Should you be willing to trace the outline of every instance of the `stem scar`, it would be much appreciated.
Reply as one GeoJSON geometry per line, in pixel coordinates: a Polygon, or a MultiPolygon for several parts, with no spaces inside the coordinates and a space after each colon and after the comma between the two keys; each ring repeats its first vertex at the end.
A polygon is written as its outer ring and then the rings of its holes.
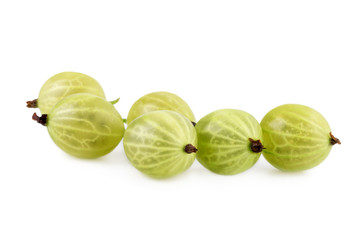
{"type": "Polygon", "coordinates": [[[254,140],[251,138],[249,138],[250,143],[251,141],[250,147],[253,152],[258,153],[262,152],[263,150],[264,149],[265,149],[260,140],[254,140]]]}
{"type": "Polygon", "coordinates": [[[190,154],[191,153],[196,153],[198,150],[196,147],[191,144],[187,144],[184,149],[185,152],[190,154]]]}

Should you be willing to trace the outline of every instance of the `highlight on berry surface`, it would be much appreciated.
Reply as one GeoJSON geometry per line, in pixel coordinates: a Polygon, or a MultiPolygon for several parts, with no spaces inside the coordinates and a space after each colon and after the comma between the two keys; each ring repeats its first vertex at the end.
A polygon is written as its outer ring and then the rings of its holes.
{"type": "Polygon", "coordinates": [[[167,110],[160,110],[146,113],[137,118],[129,124],[125,132],[123,143],[126,155],[135,168],[147,175],[156,178],[166,178],[174,176],[188,169],[194,161],[196,153],[200,151],[197,147],[197,138],[196,131],[190,120],[179,113],[167,110]]]}
{"type": "Polygon", "coordinates": [[[215,173],[226,175],[231,175],[243,172],[252,167],[258,160],[264,147],[262,141],[262,131],[258,121],[253,116],[246,112],[240,110],[230,109],[221,109],[208,114],[198,121],[196,128],[198,139],[198,148],[197,159],[206,168],[215,173]]]}
{"type": "Polygon", "coordinates": [[[189,119],[195,125],[196,120],[192,111],[188,105],[183,99],[176,95],[172,93],[166,92],[154,92],[146,95],[137,100],[133,105],[130,110],[127,119],[127,123],[129,124],[135,119],[140,116],[144,114],[152,111],[163,110],[169,110],[177,112],[183,115],[189,119]]]}
{"type": "Polygon", "coordinates": [[[263,154],[267,161],[277,168],[284,171],[298,171],[310,169],[318,165],[326,159],[333,145],[337,144],[341,144],[340,140],[332,135],[330,126],[324,117],[317,111],[307,106],[296,104],[286,104],[277,107],[267,113],[261,122],[261,126],[263,131],[264,143],[265,148],[263,154]]]}
{"type": "Polygon", "coordinates": [[[26,102],[28,108],[39,108],[42,114],[46,114],[51,112],[51,110],[56,103],[65,97],[73,94],[80,93],[89,93],[100,97],[105,98],[105,95],[103,90],[99,83],[93,78],[87,75],[81,73],[75,72],[63,72],[55,75],[48,79],[41,88],[38,98],[31,101],[26,102]]]}
{"type": "Polygon", "coordinates": [[[114,108],[113,104],[100,97],[86,93],[77,93],[64,98],[57,103],[49,114],[44,114],[41,116],[33,115],[32,119],[45,126],[55,144],[68,154],[81,158],[97,158],[105,155],[112,151],[120,142],[124,134],[124,123],[118,111],[114,108]]]}

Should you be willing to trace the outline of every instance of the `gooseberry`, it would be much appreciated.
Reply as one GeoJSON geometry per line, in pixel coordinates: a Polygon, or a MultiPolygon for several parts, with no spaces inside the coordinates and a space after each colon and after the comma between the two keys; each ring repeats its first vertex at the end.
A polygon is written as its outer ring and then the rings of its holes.
{"type": "Polygon", "coordinates": [[[266,149],[262,152],[267,161],[277,168],[284,171],[296,171],[310,169],[320,164],[328,155],[333,145],[337,143],[340,144],[340,141],[332,135],[329,124],[321,114],[312,108],[303,105],[293,104],[286,104],[275,108],[266,114],[261,122],[261,126],[263,131],[264,145],[266,149]]]}
{"type": "Polygon", "coordinates": [[[120,142],[124,134],[124,124],[120,115],[111,103],[100,97],[86,93],[77,93],[64,98],[57,103],[49,114],[43,114],[40,118],[35,112],[32,119],[46,126],[51,137],[55,144],[68,154],[81,158],[96,158],[105,155],[113,150],[120,142]]]}
{"type": "Polygon", "coordinates": [[[56,103],[65,97],[77,93],[89,93],[100,97],[105,98],[105,95],[103,90],[99,83],[93,78],[87,75],[81,73],[73,72],[63,72],[53,76],[47,80],[41,88],[38,98],[34,100],[27,102],[27,107],[32,108],[39,108],[42,114],[48,114],[56,103]]]}
{"type": "Polygon", "coordinates": [[[215,173],[226,175],[233,175],[244,171],[250,168],[256,163],[260,156],[263,149],[261,128],[258,121],[253,116],[246,112],[240,110],[230,109],[222,109],[213,112],[200,119],[195,127],[197,132],[198,142],[198,148],[197,159],[206,168],[215,173]]]}
{"type": "Polygon", "coordinates": [[[154,92],[146,95],[137,100],[133,105],[130,110],[127,119],[127,123],[129,124],[135,119],[145,113],[153,111],[162,110],[169,110],[177,112],[187,117],[190,121],[194,122],[196,121],[194,115],[192,111],[188,105],[183,99],[176,95],[172,93],[166,92],[154,92]]]}
{"type": "Polygon", "coordinates": [[[136,168],[143,173],[155,178],[165,178],[174,176],[184,171],[190,167],[194,161],[197,150],[197,138],[195,129],[189,119],[178,113],[167,110],[161,110],[159,111],[153,111],[142,115],[129,124],[125,132],[123,143],[125,152],[127,157],[133,165],[136,168]]]}

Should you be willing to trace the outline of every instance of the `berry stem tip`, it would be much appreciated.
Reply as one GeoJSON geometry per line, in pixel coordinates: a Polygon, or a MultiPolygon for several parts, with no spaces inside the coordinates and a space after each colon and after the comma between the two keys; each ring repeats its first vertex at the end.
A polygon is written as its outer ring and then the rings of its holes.
{"type": "Polygon", "coordinates": [[[332,132],[329,133],[329,134],[331,138],[330,141],[331,145],[340,144],[341,144],[341,141],[337,138],[332,135],[332,132]]]}
{"type": "Polygon", "coordinates": [[[47,124],[47,114],[43,114],[40,118],[35,112],[32,116],[32,119],[37,122],[43,125],[44,126],[48,125],[47,124]]]}
{"type": "Polygon", "coordinates": [[[31,101],[27,101],[26,103],[28,108],[37,108],[38,107],[37,100],[38,99],[35,99],[31,101]]]}

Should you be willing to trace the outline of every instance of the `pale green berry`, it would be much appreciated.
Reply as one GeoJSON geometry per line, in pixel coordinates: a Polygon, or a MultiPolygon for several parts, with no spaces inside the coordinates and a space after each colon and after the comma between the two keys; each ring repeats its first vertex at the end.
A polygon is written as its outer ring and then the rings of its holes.
{"type": "Polygon", "coordinates": [[[212,172],[225,175],[231,175],[243,172],[250,168],[256,163],[260,156],[263,149],[262,136],[261,128],[258,121],[253,116],[246,112],[240,110],[230,109],[222,109],[213,112],[200,119],[195,127],[197,132],[198,140],[198,149],[197,158],[201,164],[212,172]]]}
{"type": "Polygon", "coordinates": [[[145,113],[153,111],[162,110],[169,110],[177,112],[187,117],[190,121],[194,122],[196,121],[194,115],[192,111],[188,105],[183,99],[176,95],[172,93],[166,92],[154,92],[146,95],[137,100],[133,105],[130,110],[127,119],[127,123],[129,124],[135,119],[145,113]]]}
{"type": "Polygon", "coordinates": [[[287,104],[275,108],[265,115],[261,123],[263,133],[265,150],[262,152],[267,161],[277,168],[284,171],[298,171],[312,168],[320,164],[328,155],[333,145],[341,142],[331,134],[331,130],[329,125],[325,118],[317,111],[309,107],[296,104],[287,104]]]}
{"type": "Polygon", "coordinates": [[[127,157],[134,166],[136,168],[143,173],[155,178],[165,178],[174,176],[184,171],[190,167],[195,159],[197,142],[197,138],[195,129],[190,120],[178,113],[167,110],[155,111],[144,114],[137,118],[129,125],[125,133],[123,142],[125,152],[127,157]]]}
{"type": "Polygon", "coordinates": [[[124,125],[121,116],[111,103],[100,97],[86,93],[77,93],[64,98],[57,103],[49,114],[45,114],[40,117],[34,114],[33,119],[46,126],[51,137],[55,144],[68,154],[81,158],[97,158],[105,155],[112,151],[120,142],[124,134],[124,125]]]}
{"type": "Polygon", "coordinates": [[[73,72],[63,72],[53,76],[47,80],[41,88],[38,98],[32,101],[27,101],[27,106],[31,108],[39,108],[42,114],[48,114],[56,103],[67,96],[78,93],[89,93],[100,97],[105,98],[105,95],[103,90],[99,83],[93,78],[87,75],[81,73],[73,72]]]}

